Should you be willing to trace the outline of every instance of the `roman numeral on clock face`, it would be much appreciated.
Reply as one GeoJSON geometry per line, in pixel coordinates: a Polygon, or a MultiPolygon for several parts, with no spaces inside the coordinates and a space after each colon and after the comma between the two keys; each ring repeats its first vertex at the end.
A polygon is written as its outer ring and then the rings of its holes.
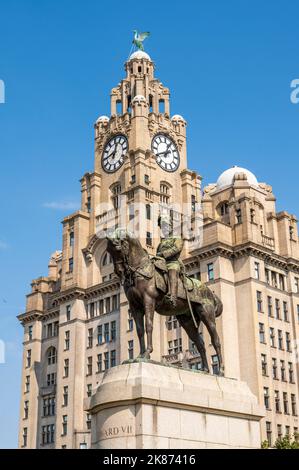
{"type": "Polygon", "coordinates": [[[117,170],[123,165],[124,161],[128,148],[128,143],[127,139],[124,135],[120,135],[113,136],[106,144],[103,152],[102,159],[102,166],[105,171],[109,173],[115,172],[117,170]]]}
{"type": "Polygon", "coordinates": [[[180,162],[179,152],[175,143],[168,135],[164,134],[157,134],[152,141],[152,151],[156,157],[156,160],[159,166],[164,170],[169,172],[173,172],[177,170],[179,166],[180,162]]]}

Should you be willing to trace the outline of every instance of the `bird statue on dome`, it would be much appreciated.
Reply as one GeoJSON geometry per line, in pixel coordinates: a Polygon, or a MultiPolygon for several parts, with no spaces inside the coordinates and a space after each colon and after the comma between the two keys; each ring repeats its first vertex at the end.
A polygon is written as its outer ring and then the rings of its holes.
{"type": "Polygon", "coordinates": [[[150,35],[150,32],[142,32],[140,33],[136,30],[134,30],[134,38],[132,42],[137,48],[139,50],[144,51],[143,41],[150,35]]]}

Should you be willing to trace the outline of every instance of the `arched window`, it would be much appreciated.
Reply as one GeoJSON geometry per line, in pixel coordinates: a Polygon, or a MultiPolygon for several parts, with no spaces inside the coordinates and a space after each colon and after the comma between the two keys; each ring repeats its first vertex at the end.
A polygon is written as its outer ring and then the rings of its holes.
{"type": "Polygon", "coordinates": [[[50,347],[47,353],[47,357],[48,365],[51,365],[56,363],[57,361],[57,351],[55,347],[50,347]]]}

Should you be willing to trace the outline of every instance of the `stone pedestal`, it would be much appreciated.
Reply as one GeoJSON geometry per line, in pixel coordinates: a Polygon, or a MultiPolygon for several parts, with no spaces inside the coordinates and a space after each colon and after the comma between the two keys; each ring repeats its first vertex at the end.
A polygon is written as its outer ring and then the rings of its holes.
{"type": "Polygon", "coordinates": [[[259,421],[264,415],[263,410],[258,406],[256,397],[252,394],[246,383],[231,379],[211,375],[196,371],[177,368],[149,362],[133,362],[112,368],[104,375],[96,393],[86,401],[85,407],[91,415],[92,422],[91,433],[91,448],[128,449],[151,448],[155,449],[196,448],[259,448],[261,440],[260,436],[259,421]]]}

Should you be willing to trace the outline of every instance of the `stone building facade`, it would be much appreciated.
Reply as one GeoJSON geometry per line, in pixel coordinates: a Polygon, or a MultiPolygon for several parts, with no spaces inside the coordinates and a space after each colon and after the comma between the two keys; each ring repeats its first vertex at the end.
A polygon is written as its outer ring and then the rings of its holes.
{"type": "MultiPolygon", "coordinates": [[[[170,92],[154,75],[154,64],[146,52],[137,51],[131,55],[125,66],[126,76],[111,92],[111,117],[102,116],[95,122],[95,159],[94,172],[85,174],[81,180],[81,209],[63,219],[62,251],[55,252],[51,257],[47,276],[33,280],[27,298],[26,311],[17,317],[24,327],[24,343],[20,413],[19,448],[84,448],[90,446],[90,417],[84,410],[84,399],[95,391],[100,375],[110,368],[136,356],[139,352],[137,337],[126,299],[107,253],[105,239],[98,234],[115,224],[120,227],[125,225],[137,232],[145,248],[154,255],[160,236],[157,221],[159,213],[171,209],[179,221],[190,220],[183,256],[187,271],[208,284],[223,301],[224,311],[216,323],[222,342],[226,376],[246,381],[266,410],[266,416],[261,425],[262,436],[273,443],[278,436],[298,431],[298,364],[294,352],[299,333],[299,249],[296,217],[286,212],[277,213],[271,186],[259,182],[250,171],[235,166],[221,174],[217,182],[202,189],[200,176],[187,168],[186,122],[181,115],[170,116],[170,92]]],[[[154,322],[154,346],[153,359],[196,369],[200,368],[200,357],[175,319],[156,316],[154,322]]],[[[217,359],[207,332],[203,330],[212,372],[217,373],[217,359]]]]}

